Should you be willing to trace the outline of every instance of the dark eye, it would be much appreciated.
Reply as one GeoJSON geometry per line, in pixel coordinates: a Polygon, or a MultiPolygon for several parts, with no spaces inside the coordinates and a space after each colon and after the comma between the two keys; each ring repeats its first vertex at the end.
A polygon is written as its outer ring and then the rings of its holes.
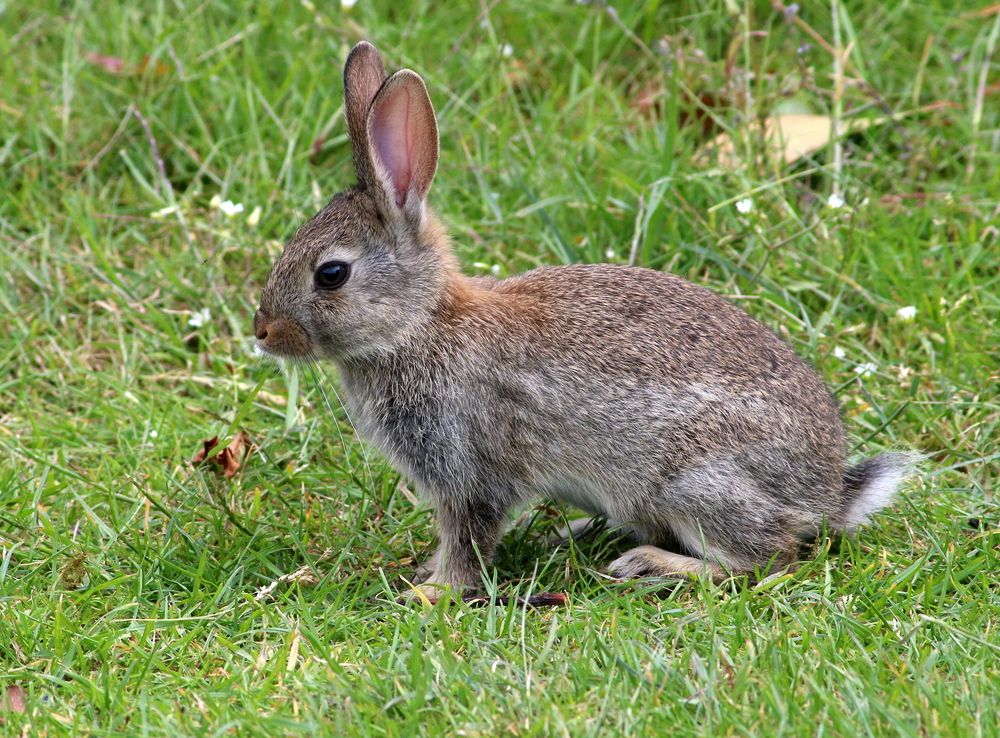
{"type": "Polygon", "coordinates": [[[318,289],[327,290],[333,290],[339,288],[347,281],[350,272],[350,268],[349,264],[339,261],[331,261],[323,264],[316,270],[315,277],[315,283],[318,289]]]}

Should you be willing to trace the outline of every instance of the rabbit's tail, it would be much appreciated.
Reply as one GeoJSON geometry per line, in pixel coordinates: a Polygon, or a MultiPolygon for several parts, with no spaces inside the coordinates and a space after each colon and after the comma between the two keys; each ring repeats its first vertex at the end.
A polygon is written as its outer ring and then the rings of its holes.
{"type": "Polygon", "coordinates": [[[924,456],[913,452],[890,452],[871,457],[847,469],[843,478],[843,494],[844,506],[837,520],[833,521],[832,527],[842,531],[849,531],[868,522],[871,515],[889,504],[902,481],[913,472],[924,456]]]}

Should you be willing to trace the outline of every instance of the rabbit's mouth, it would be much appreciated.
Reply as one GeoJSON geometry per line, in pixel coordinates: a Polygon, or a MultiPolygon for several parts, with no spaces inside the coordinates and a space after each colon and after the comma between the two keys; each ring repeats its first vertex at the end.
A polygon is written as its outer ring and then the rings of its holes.
{"type": "Polygon", "coordinates": [[[263,353],[282,358],[301,360],[309,360],[314,358],[311,342],[308,335],[302,326],[295,320],[284,316],[272,316],[259,309],[254,318],[254,333],[257,339],[256,346],[263,353]]]}

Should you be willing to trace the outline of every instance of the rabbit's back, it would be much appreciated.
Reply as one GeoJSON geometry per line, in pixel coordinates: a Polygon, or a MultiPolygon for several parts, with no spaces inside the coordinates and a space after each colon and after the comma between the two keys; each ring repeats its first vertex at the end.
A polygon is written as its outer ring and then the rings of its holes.
{"type": "MultiPolygon", "coordinates": [[[[832,510],[839,500],[844,462],[844,440],[839,409],[817,374],[771,331],[716,294],[671,275],[650,270],[604,265],[541,268],[495,285],[498,294],[522,295],[534,305],[524,311],[534,319],[513,330],[513,339],[525,341],[530,349],[493,350],[515,356],[515,364],[495,373],[498,394],[522,400],[510,403],[510,411],[520,416],[522,433],[539,445],[538,460],[560,456],[611,486],[622,484],[621,478],[642,479],[654,488],[710,461],[726,460],[754,475],[761,492],[778,503],[832,510]]],[[[628,504],[658,506],[662,503],[636,495],[628,504]]]]}
{"type": "Polygon", "coordinates": [[[521,300],[535,319],[524,326],[546,333],[534,348],[564,357],[574,356],[604,374],[653,380],[675,387],[710,382],[732,393],[749,393],[795,405],[806,394],[810,404],[817,402],[836,413],[836,406],[818,375],[775,334],[740,309],[714,293],[670,274],[646,269],[603,264],[545,267],[496,283],[494,292],[521,300]]]}

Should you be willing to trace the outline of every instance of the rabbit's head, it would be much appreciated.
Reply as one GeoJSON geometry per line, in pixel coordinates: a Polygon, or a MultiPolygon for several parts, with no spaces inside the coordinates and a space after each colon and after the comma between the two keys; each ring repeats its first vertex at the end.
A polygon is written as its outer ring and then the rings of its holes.
{"type": "Polygon", "coordinates": [[[349,359],[388,351],[432,319],[453,266],[444,231],[425,204],[438,161],[438,136],[435,116],[424,81],[411,70],[402,70],[387,78],[379,52],[370,44],[362,41],[351,51],[345,66],[345,109],[358,185],[337,195],[290,239],[269,275],[253,325],[259,347],[268,354],[295,359],[349,359]]]}

